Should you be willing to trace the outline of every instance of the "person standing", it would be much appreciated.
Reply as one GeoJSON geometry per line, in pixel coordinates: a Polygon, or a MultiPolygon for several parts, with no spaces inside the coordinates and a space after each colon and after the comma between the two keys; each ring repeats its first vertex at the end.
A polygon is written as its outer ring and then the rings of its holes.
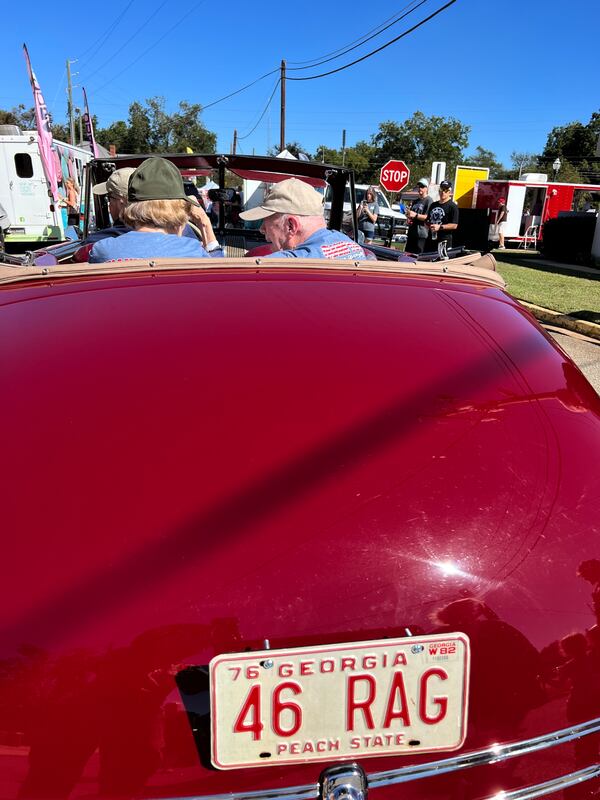
{"type": "Polygon", "coordinates": [[[417,198],[412,204],[407,213],[408,225],[409,225],[406,244],[405,251],[409,253],[420,254],[424,251],[428,233],[426,222],[429,210],[432,203],[432,199],[428,194],[429,181],[425,178],[421,178],[418,182],[415,188],[418,194],[417,198]]]}
{"type": "Polygon", "coordinates": [[[365,239],[365,243],[372,243],[375,233],[375,226],[379,213],[379,208],[373,187],[370,187],[366,190],[364,200],[359,204],[357,209],[358,213],[358,224],[359,230],[363,232],[365,239]]]}
{"type": "Polygon", "coordinates": [[[440,200],[431,204],[427,218],[428,236],[426,242],[426,248],[427,252],[437,250],[439,242],[446,241],[449,249],[452,245],[452,239],[453,231],[457,229],[459,218],[459,210],[457,204],[451,200],[452,184],[444,179],[439,186],[440,200]]]}
{"type": "Polygon", "coordinates": [[[498,244],[498,249],[505,249],[505,232],[507,217],[507,211],[506,200],[503,198],[499,200],[498,208],[496,214],[496,225],[499,239],[498,244]]]}

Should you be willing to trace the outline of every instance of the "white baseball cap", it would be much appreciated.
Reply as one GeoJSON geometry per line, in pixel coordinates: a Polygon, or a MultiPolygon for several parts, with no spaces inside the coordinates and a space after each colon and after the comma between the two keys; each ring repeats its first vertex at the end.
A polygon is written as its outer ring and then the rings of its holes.
{"type": "Polygon", "coordinates": [[[261,205],[241,213],[240,217],[245,220],[260,220],[278,213],[284,213],[302,216],[319,216],[323,214],[323,196],[308,184],[296,178],[290,178],[282,181],[275,186],[261,205]]]}

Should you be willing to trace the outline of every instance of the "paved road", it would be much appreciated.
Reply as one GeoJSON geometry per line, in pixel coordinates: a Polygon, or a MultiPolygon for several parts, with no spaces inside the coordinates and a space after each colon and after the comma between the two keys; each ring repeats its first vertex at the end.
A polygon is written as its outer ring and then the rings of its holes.
{"type": "Polygon", "coordinates": [[[576,334],[572,335],[556,331],[556,329],[551,329],[549,332],[560,345],[570,356],[576,363],[595,389],[600,396],[600,341],[596,341],[580,337],[576,334]]]}

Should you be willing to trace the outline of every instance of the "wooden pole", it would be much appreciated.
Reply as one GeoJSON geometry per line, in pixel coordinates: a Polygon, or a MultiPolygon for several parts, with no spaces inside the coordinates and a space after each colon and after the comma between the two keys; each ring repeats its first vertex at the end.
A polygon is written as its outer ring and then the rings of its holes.
{"type": "Polygon", "coordinates": [[[280,81],[281,85],[281,105],[280,128],[280,151],[285,150],[285,125],[286,103],[286,62],[282,58],[281,65],[281,77],[280,81]]]}
{"type": "Polygon", "coordinates": [[[75,145],[75,133],[74,118],[72,94],[71,66],[71,62],[67,59],[66,65],[68,85],[68,111],[70,135],[70,145],[75,145]]]}
{"type": "Polygon", "coordinates": [[[237,129],[234,129],[233,145],[232,150],[232,154],[236,156],[237,146],[237,138],[238,136],[237,129]]]}

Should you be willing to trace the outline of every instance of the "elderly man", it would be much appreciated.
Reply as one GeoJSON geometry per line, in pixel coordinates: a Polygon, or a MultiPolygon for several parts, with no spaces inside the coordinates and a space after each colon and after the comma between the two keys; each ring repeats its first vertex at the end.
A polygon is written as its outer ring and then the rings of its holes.
{"type": "Polygon", "coordinates": [[[276,250],[267,257],[338,259],[363,259],[368,256],[363,248],[343,233],[327,229],[323,214],[323,198],[318,192],[306,183],[296,178],[291,178],[282,181],[275,186],[260,206],[241,213],[240,217],[245,220],[263,220],[261,229],[266,239],[272,243],[276,250]]]}
{"type": "Polygon", "coordinates": [[[93,193],[100,196],[107,195],[108,199],[109,211],[114,224],[110,227],[98,230],[88,235],[84,244],[92,244],[105,238],[119,236],[131,230],[122,220],[122,214],[127,202],[128,184],[130,176],[135,172],[134,168],[127,167],[115,170],[106,181],[93,187],[93,193]]]}

